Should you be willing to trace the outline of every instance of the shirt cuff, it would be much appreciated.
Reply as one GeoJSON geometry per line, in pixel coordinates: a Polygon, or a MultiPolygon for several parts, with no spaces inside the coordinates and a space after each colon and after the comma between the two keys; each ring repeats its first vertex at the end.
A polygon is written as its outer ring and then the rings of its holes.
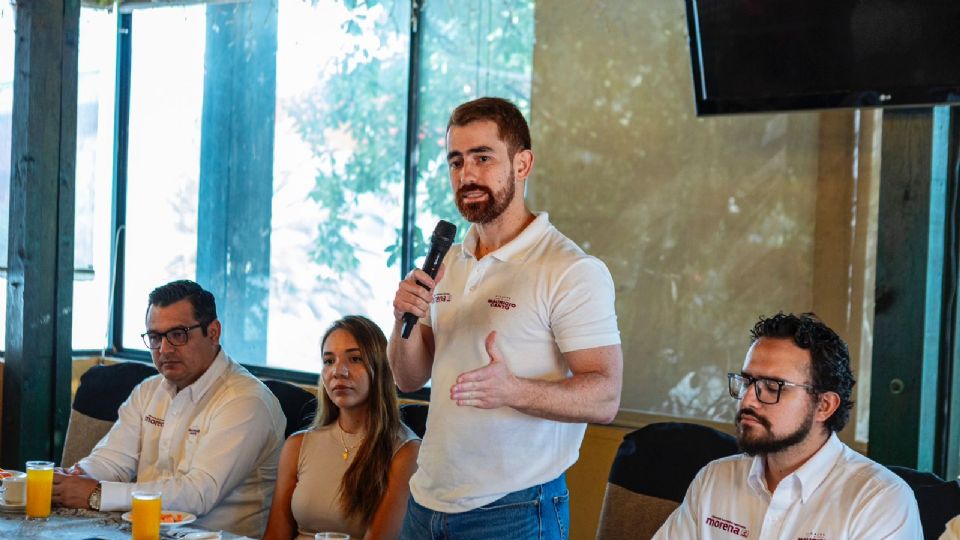
{"type": "Polygon", "coordinates": [[[135,484],[128,483],[103,481],[100,486],[102,486],[100,511],[106,512],[111,511],[125,511],[131,509],[131,498],[133,489],[135,484]]]}
{"type": "Polygon", "coordinates": [[[93,461],[87,458],[85,458],[80,460],[76,463],[85,473],[98,480],[102,480],[105,475],[103,470],[93,461]]]}

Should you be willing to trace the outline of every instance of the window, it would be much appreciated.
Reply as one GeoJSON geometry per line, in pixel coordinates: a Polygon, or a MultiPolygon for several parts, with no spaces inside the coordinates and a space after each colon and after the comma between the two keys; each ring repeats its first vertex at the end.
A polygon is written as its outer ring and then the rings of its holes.
{"type": "Polygon", "coordinates": [[[349,10],[346,2],[281,3],[279,9],[277,67],[277,119],[276,123],[273,212],[269,276],[270,290],[267,360],[270,365],[319,372],[319,340],[326,326],[344,314],[358,313],[367,315],[389,333],[393,318],[390,302],[400,273],[399,232],[402,221],[409,51],[410,4],[405,0],[361,3],[349,10]]]}
{"type": "Polygon", "coordinates": [[[426,3],[423,19],[423,52],[420,65],[419,158],[417,184],[417,210],[424,210],[418,217],[416,234],[429,237],[438,219],[444,219],[458,225],[458,239],[462,239],[468,225],[459,214],[455,206],[448,173],[445,148],[446,125],[451,111],[459,104],[479,96],[500,96],[514,101],[529,120],[534,36],[534,1],[477,1],[441,0],[426,3]]]}
{"type": "Polygon", "coordinates": [[[122,347],[145,349],[139,335],[143,332],[147,295],[157,285],[176,279],[194,279],[196,271],[197,236],[198,180],[204,63],[205,6],[191,6],[138,10],[132,16],[130,93],[125,240],[125,257],[121,264],[124,290],[122,347]]]}
{"type": "Polygon", "coordinates": [[[73,348],[77,350],[101,349],[107,342],[109,287],[111,274],[110,241],[112,183],[116,28],[116,13],[104,10],[81,8],[78,57],[78,91],[75,208],[75,241],[73,299],[73,348]]]}
{"type": "Polygon", "coordinates": [[[14,67],[14,43],[15,8],[7,2],[0,5],[0,270],[0,311],[0,351],[5,347],[6,324],[7,260],[9,212],[10,171],[12,120],[13,83],[14,67]]]}
{"type": "Polygon", "coordinates": [[[124,262],[120,262],[123,280],[123,349],[145,350],[140,340],[147,295],[153,287],[174,279],[195,279],[217,295],[226,351],[243,363],[306,371],[318,371],[320,337],[327,326],[342,315],[360,313],[374,319],[388,334],[393,324],[391,300],[404,270],[401,253],[408,244],[420,257],[437,218],[460,221],[450,193],[443,148],[447,116],[456,104],[486,94],[509,96],[528,113],[533,45],[533,1],[432,2],[418,14],[409,0],[318,1],[283,0],[272,13],[244,3],[135,9],[130,17],[130,107],[124,262]],[[411,238],[403,238],[404,192],[416,179],[417,213],[411,238]],[[419,65],[418,110],[409,110],[410,64],[419,65]],[[411,115],[418,120],[417,148],[408,149],[406,128],[411,115]],[[411,151],[419,157],[413,178],[406,172],[404,157],[411,151]],[[411,38],[420,39],[420,57],[411,64],[411,38]],[[421,20],[421,36],[411,33],[411,17],[421,20]]]}

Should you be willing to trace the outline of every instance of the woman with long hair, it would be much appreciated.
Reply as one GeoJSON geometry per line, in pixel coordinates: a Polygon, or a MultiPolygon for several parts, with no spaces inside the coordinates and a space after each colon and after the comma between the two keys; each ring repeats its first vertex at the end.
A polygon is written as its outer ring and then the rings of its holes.
{"type": "Polygon", "coordinates": [[[399,535],[409,495],[409,479],[416,469],[419,441],[414,433],[401,422],[394,381],[386,357],[387,340],[377,324],[362,316],[346,316],[332,324],[322,338],[323,363],[318,391],[320,404],[317,416],[309,429],[291,435],[282,449],[274,495],[264,540],[312,539],[317,531],[348,532],[354,539],[393,539],[399,535]]]}

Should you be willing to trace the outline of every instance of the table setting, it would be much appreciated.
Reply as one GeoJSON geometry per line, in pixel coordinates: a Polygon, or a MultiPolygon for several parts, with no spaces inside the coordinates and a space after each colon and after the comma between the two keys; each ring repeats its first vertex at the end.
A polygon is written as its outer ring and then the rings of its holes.
{"type": "Polygon", "coordinates": [[[242,540],[246,538],[224,531],[211,531],[192,525],[198,517],[188,512],[162,509],[161,495],[156,492],[135,492],[132,502],[132,510],[128,512],[102,512],[84,509],[51,508],[47,473],[49,462],[28,462],[28,472],[0,469],[0,540],[12,539],[59,540],[129,540],[133,538],[150,538],[164,540],[242,540]]]}

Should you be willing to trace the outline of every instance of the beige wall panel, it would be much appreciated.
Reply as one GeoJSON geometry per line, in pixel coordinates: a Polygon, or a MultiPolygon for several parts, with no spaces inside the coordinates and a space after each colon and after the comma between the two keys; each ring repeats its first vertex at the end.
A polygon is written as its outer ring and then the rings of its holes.
{"type": "MultiPolygon", "coordinates": [[[[820,113],[769,114],[695,118],[683,2],[614,0],[605,2],[545,2],[537,5],[532,125],[537,163],[527,192],[533,207],[549,211],[554,223],[588,251],[607,262],[617,287],[617,308],[625,355],[625,380],[622,406],[625,410],[730,421],[733,403],[725,394],[725,373],[740,368],[748,341],[748,330],[761,314],[814,309],[814,274],[821,126],[820,113]]],[[[849,200],[840,200],[821,212],[849,213],[849,200]]],[[[834,309],[820,315],[834,325],[834,309]]],[[[842,245],[850,235],[838,234],[842,245]]]]}

